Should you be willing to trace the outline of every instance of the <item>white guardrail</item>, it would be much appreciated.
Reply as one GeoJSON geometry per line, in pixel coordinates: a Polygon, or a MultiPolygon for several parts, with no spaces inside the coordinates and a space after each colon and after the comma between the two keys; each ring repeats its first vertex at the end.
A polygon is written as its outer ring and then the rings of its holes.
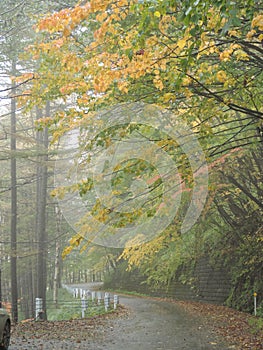
{"type": "MultiPolygon", "coordinates": [[[[76,300],[75,306],[79,304],[79,308],[81,311],[81,315],[83,319],[87,311],[90,307],[101,306],[103,303],[104,305],[106,313],[110,309],[113,304],[113,309],[117,309],[119,302],[119,296],[115,295],[111,296],[111,294],[107,292],[97,291],[86,289],[84,288],[74,287],[66,285],[61,286],[68,291],[76,300]],[[78,304],[78,300],[80,301],[78,304]]],[[[35,316],[36,320],[41,320],[43,311],[42,308],[43,303],[41,298],[35,298],[35,316]]]]}

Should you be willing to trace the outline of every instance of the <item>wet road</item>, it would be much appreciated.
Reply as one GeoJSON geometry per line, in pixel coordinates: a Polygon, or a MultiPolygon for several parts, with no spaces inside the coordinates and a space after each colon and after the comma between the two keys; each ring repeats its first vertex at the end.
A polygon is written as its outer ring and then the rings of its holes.
{"type": "MultiPolygon", "coordinates": [[[[181,305],[174,303],[148,298],[133,297],[120,295],[120,303],[129,309],[128,314],[119,318],[108,319],[98,326],[96,330],[96,337],[91,338],[85,337],[81,338],[77,341],[71,338],[60,340],[57,336],[52,333],[45,339],[35,339],[33,334],[25,339],[13,337],[11,343],[10,350],[31,350],[35,349],[50,350],[71,350],[75,349],[90,350],[175,350],[226,350],[231,348],[224,344],[223,340],[218,338],[206,324],[204,320],[192,315],[185,311],[181,305]]],[[[79,329],[73,332],[79,333],[79,329]]]]}
{"type": "Polygon", "coordinates": [[[114,350],[126,349],[131,350],[207,350],[213,349],[220,350],[230,349],[216,338],[214,334],[204,326],[201,320],[190,315],[183,310],[181,306],[168,302],[154,300],[146,298],[141,298],[127,297],[121,296],[121,302],[131,310],[128,318],[115,320],[111,335],[107,337],[101,349],[114,350]]]}

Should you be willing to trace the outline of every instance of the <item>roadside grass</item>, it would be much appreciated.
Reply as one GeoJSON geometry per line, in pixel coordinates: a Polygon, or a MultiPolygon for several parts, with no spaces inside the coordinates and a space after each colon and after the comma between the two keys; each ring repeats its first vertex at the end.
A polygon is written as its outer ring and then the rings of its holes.
{"type": "Polygon", "coordinates": [[[249,318],[248,323],[251,328],[251,332],[254,334],[257,334],[261,332],[263,335],[263,318],[261,317],[254,317],[250,319],[249,318]]]}
{"type": "Polygon", "coordinates": [[[115,294],[120,294],[133,296],[142,297],[152,297],[149,294],[139,293],[135,291],[130,291],[119,289],[107,289],[107,291],[117,293],[115,294]]]}
{"type": "MultiPolygon", "coordinates": [[[[81,299],[75,298],[65,289],[61,288],[58,294],[58,301],[56,305],[52,299],[52,293],[51,291],[47,293],[47,317],[49,321],[54,321],[71,320],[80,319],[82,316],[81,299]]],[[[90,317],[107,314],[113,311],[111,305],[109,309],[106,311],[103,303],[100,304],[96,301],[92,301],[91,299],[87,299],[87,308],[85,312],[85,317],[90,317]]]]}

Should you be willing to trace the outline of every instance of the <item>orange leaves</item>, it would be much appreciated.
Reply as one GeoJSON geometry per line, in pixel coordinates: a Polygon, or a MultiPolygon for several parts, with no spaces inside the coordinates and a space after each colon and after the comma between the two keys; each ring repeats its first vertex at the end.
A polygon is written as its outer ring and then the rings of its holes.
{"type": "Polygon", "coordinates": [[[76,73],[83,69],[83,65],[82,61],[75,53],[69,52],[71,53],[66,53],[62,56],[61,61],[61,66],[63,66],[67,71],[71,71],[72,73],[76,73]]]}
{"type": "Polygon", "coordinates": [[[108,24],[110,23],[110,19],[108,16],[107,18],[101,25],[99,29],[94,32],[94,37],[97,41],[102,42],[100,41],[104,42],[104,38],[106,33],[108,29],[108,24]]]}
{"type": "Polygon", "coordinates": [[[110,8],[112,13],[110,16],[111,20],[115,20],[124,19],[127,15],[121,10],[126,6],[128,6],[128,1],[123,0],[119,1],[115,4],[108,0],[100,1],[92,0],[84,5],[78,5],[73,8],[65,9],[46,17],[40,21],[36,27],[36,32],[42,31],[46,31],[49,33],[61,32],[63,35],[68,36],[81,22],[89,17],[92,13],[97,13],[96,18],[97,21],[102,23],[109,16],[106,9],[110,8]]]}
{"type": "Polygon", "coordinates": [[[88,17],[88,14],[89,16],[91,10],[91,6],[89,2],[87,2],[87,3],[81,6],[77,6],[71,10],[71,18],[73,23],[77,24],[81,21],[88,17]]]}
{"type": "Polygon", "coordinates": [[[65,40],[64,38],[60,38],[58,39],[53,41],[53,46],[54,46],[59,49],[65,44],[65,40]]]}
{"type": "Polygon", "coordinates": [[[122,93],[127,94],[129,90],[129,88],[128,90],[129,85],[127,81],[119,81],[118,84],[118,88],[122,93]]]}
{"type": "Polygon", "coordinates": [[[59,17],[56,13],[55,15],[43,19],[37,26],[36,31],[46,31],[50,33],[58,32],[63,30],[69,23],[69,19],[65,20],[65,15],[63,14],[62,13],[59,17]]]}
{"type": "Polygon", "coordinates": [[[86,92],[87,90],[87,85],[86,83],[82,81],[77,81],[79,82],[71,82],[66,85],[64,85],[60,88],[60,92],[64,95],[68,95],[74,92],[81,91],[81,90],[86,92]]]}
{"type": "Polygon", "coordinates": [[[12,77],[12,79],[14,79],[16,83],[20,84],[33,79],[35,78],[35,74],[33,73],[25,73],[21,76],[17,77],[12,77]]]}
{"type": "Polygon", "coordinates": [[[46,17],[39,22],[36,28],[36,31],[46,31],[50,33],[61,32],[65,35],[68,36],[73,29],[84,19],[89,15],[90,11],[90,6],[88,2],[86,5],[81,6],[77,6],[72,9],[65,9],[46,17]]]}
{"type": "Polygon", "coordinates": [[[99,13],[96,17],[96,20],[99,22],[103,22],[108,16],[109,15],[105,12],[101,12],[103,13],[99,13]]]}
{"type": "MultiPolygon", "coordinates": [[[[218,8],[211,6],[205,15],[207,22],[200,18],[196,23],[185,26],[176,11],[169,11],[164,9],[167,3],[163,3],[163,7],[153,3],[150,14],[146,2],[121,0],[117,1],[107,0],[92,0],[84,5],[78,5],[74,8],[66,9],[42,19],[37,26],[38,30],[50,33],[42,43],[36,44],[32,51],[34,59],[40,58],[41,64],[42,81],[49,91],[57,91],[56,98],[62,94],[65,99],[73,93],[77,93],[77,102],[80,108],[85,108],[85,104],[94,103],[106,103],[135,90],[137,82],[140,90],[144,84],[150,84],[156,101],[166,106],[174,100],[176,95],[169,96],[169,88],[182,93],[185,98],[192,98],[190,75],[203,83],[208,84],[216,82],[227,84],[226,70],[219,65],[226,64],[230,61],[245,61],[249,58],[241,48],[234,43],[234,36],[239,36],[241,31],[234,28],[229,28],[230,41],[221,45],[216,39],[224,25],[225,21],[218,8]],[[210,56],[213,61],[208,63],[210,56]]],[[[252,22],[252,27],[249,35],[251,39],[262,26],[262,15],[256,15],[252,22]]],[[[42,93],[47,91],[35,83],[35,90],[42,93]]]]}
{"type": "MultiPolygon", "coordinates": [[[[129,80],[136,80],[156,70],[166,70],[166,64],[159,60],[167,50],[164,46],[160,51],[159,40],[155,34],[147,38],[143,48],[134,46],[133,39],[139,36],[138,29],[132,25],[130,30],[124,29],[121,24],[129,14],[128,10],[134,1],[121,0],[115,3],[110,0],[98,1],[94,0],[83,6],[79,5],[71,9],[66,9],[42,19],[37,26],[37,30],[55,34],[54,39],[51,35],[49,40],[38,44],[31,51],[37,59],[47,54],[48,59],[43,61],[48,66],[42,65],[41,69],[45,75],[45,79],[48,83],[49,88],[56,89],[62,94],[63,98],[77,91],[78,95],[77,102],[83,106],[85,102],[90,103],[86,95],[88,91],[94,91],[93,99],[102,98],[101,93],[107,98],[106,92],[111,90],[113,85],[118,88],[121,93],[129,93],[129,80]],[[86,47],[78,39],[89,27],[88,18],[94,22],[94,18],[96,19],[90,41],[86,47]],[[71,35],[74,29],[78,29],[77,34],[71,35]],[[51,71],[47,69],[49,64],[51,71]],[[158,60],[158,65],[154,65],[158,60]]],[[[161,91],[163,87],[162,79],[158,71],[158,75],[154,73],[153,82],[156,88],[161,91]]],[[[163,22],[168,21],[168,17],[164,18],[157,16],[163,22]]]]}

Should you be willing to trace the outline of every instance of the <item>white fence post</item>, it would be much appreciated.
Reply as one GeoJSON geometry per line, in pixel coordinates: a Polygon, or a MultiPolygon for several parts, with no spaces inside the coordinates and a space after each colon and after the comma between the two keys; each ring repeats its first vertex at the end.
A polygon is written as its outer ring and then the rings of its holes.
{"type": "Polygon", "coordinates": [[[38,319],[40,314],[42,311],[43,306],[43,302],[42,298],[36,298],[35,300],[36,304],[35,307],[36,305],[35,312],[35,319],[38,319]]]}
{"type": "Polygon", "coordinates": [[[105,311],[108,311],[108,309],[110,305],[110,294],[109,293],[105,293],[104,300],[105,311]]]}
{"type": "Polygon", "coordinates": [[[100,305],[101,303],[102,298],[102,294],[99,290],[97,293],[98,304],[100,305]]]}
{"type": "Polygon", "coordinates": [[[84,296],[83,298],[82,296],[81,303],[81,314],[83,319],[85,316],[85,312],[87,308],[87,301],[84,296]]]}
{"type": "Polygon", "coordinates": [[[114,295],[114,309],[117,309],[117,305],[119,304],[119,296],[118,295],[114,295]]]}

